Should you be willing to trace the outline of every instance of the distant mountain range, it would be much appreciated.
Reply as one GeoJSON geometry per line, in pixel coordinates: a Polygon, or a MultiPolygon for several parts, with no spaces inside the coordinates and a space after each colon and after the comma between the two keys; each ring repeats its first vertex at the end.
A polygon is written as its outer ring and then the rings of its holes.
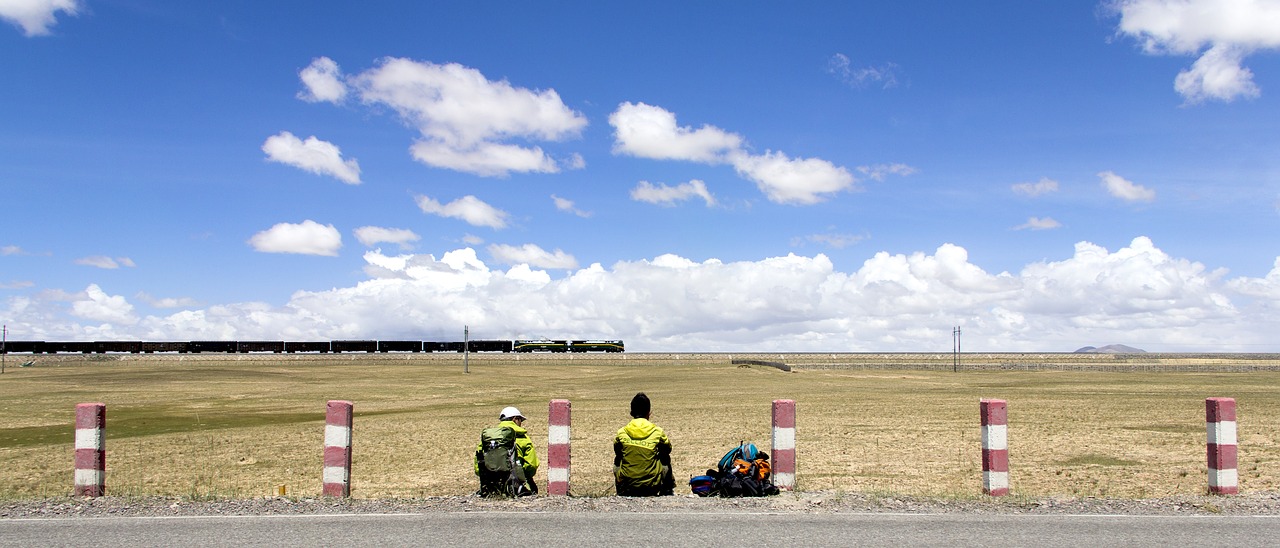
{"type": "Polygon", "coordinates": [[[1075,353],[1110,353],[1114,354],[1135,353],[1145,353],[1146,351],[1141,349],[1119,344],[1114,344],[1101,347],[1085,346],[1075,351],[1075,353]]]}

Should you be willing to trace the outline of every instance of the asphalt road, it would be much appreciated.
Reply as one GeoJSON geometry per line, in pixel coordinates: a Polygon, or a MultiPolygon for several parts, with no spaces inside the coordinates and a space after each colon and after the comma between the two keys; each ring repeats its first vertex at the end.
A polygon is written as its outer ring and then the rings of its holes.
{"type": "Polygon", "coordinates": [[[524,546],[734,546],[738,547],[886,545],[931,546],[1198,546],[1265,546],[1280,538],[1280,516],[1164,516],[904,514],[767,514],[527,512],[469,512],[465,513],[87,518],[18,519],[0,520],[0,546],[223,546],[267,545],[284,546],[349,545],[407,546],[498,545],[524,546]]]}

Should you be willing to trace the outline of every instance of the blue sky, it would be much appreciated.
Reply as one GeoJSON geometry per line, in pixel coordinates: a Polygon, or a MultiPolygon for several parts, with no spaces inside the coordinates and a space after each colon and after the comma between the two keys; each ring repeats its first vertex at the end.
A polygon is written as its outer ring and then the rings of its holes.
{"type": "Polygon", "coordinates": [[[953,326],[962,326],[966,351],[1059,351],[1121,342],[1153,351],[1280,352],[1280,100],[1280,1],[958,2],[522,3],[155,2],[144,0],[0,0],[0,314],[12,340],[383,338],[458,339],[465,324],[480,338],[622,338],[633,350],[950,351],[953,326]]]}

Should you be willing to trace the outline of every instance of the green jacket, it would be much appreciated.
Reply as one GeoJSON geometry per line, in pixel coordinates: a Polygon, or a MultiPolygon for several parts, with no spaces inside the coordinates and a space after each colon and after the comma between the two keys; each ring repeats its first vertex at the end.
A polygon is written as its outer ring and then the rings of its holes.
{"type": "MultiPolygon", "coordinates": [[[[539,467],[538,455],[526,429],[509,420],[500,422],[497,426],[510,428],[515,434],[515,442],[516,452],[523,462],[523,468],[527,479],[531,484],[539,467]]],[[[480,475],[480,463],[477,459],[473,461],[475,475],[480,475]]],[[[480,453],[484,448],[478,443],[476,452],[480,453]]]]}
{"type": "Polygon", "coordinates": [[[621,489],[639,487],[659,487],[670,473],[672,444],[662,428],[644,418],[634,418],[625,426],[617,431],[614,446],[615,457],[614,462],[615,483],[621,489]]]}

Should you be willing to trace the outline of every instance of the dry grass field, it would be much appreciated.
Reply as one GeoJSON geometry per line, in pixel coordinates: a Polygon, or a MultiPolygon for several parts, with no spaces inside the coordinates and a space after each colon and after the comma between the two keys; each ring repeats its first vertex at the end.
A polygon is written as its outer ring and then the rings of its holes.
{"type": "MultiPolygon", "coordinates": [[[[495,422],[500,408],[514,404],[530,416],[526,426],[545,461],[548,400],[560,398],[572,400],[572,493],[579,496],[612,495],[611,438],[626,421],[629,397],[642,390],[654,400],[654,419],[674,440],[677,479],[701,473],[741,439],[769,450],[771,400],[794,399],[797,403],[798,489],[968,498],[980,494],[979,398],[1008,399],[1011,486],[1015,495],[1142,498],[1202,494],[1206,489],[1204,398],[1235,397],[1239,406],[1240,487],[1243,492],[1280,491],[1280,369],[1247,372],[1161,371],[1159,364],[1141,371],[950,370],[950,356],[935,358],[943,367],[886,370],[884,360],[866,356],[783,371],[762,365],[739,366],[718,355],[539,356],[520,360],[510,356],[472,356],[465,374],[460,356],[346,354],[338,356],[37,356],[33,367],[17,368],[18,357],[10,354],[0,389],[0,499],[64,496],[71,492],[74,406],[79,402],[107,403],[107,491],[114,495],[176,495],[196,498],[269,496],[282,484],[293,497],[319,495],[325,401],[340,398],[354,402],[352,495],[358,498],[463,495],[476,489],[470,461],[480,428],[495,422]]],[[[1234,364],[1230,358],[1217,358],[1214,367],[1234,364]]]]}

